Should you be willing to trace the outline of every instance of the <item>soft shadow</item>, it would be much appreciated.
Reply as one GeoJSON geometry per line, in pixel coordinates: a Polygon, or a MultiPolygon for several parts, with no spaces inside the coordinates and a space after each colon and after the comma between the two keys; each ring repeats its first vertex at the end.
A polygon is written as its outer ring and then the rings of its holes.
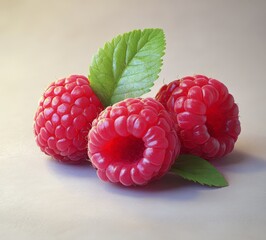
{"type": "MultiPolygon", "coordinates": [[[[168,173],[163,177],[144,186],[125,187],[120,184],[104,183],[101,186],[111,193],[125,197],[142,198],[157,198],[172,201],[170,200],[179,201],[191,201],[197,198],[206,191],[222,191],[222,188],[218,188],[205,186],[189,181],[185,180],[178,176],[168,173]]],[[[235,173],[239,174],[254,173],[266,171],[266,160],[238,150],[235,150],[234,152],[219,160],[211,162],[216,167],[229,178],[231,174],[235,173]]],[[[48,158],[47,164],[50,169],[57,174],[76,178],[92,178],[97,179],[96,171],[89,162],[79,165],[75,165],[65,164],[48,158]]]]}
{"type": "Polygon", "coordinates": [[[225,157],[219,160],[215,161],[211,163],[223,172],[246,173],[254,173],[259,172],[266,171],[266,160],[262,158],[237,150],[234,150],[232,153],[225,157]]]}
{"type": "Polygon", "coordinates": [[[166,200],[171,200],[175,201],[177,200],[182,201],[186,201],[193,200],[199,196],[201,191],[217,190],[217,188],[211,188],[197,184],[193,182],[187,181],[178,176],[168,173],[164,177],[160,179],[150,183],[144,186],[125,187],[120,184],[105,183],[106,190],[113,194],[117,194],[125,197],[146,198],[158,198],[166,200]]]}
{"type": "Polygon", "coordinates": [[[57,160],[52,159],[48,159],[47,164],[49,168],[57,174],[61,175],[74,177],[78,178],[82,178],[97,177],[95,169],[93,168],[90,162],[85,162],[81,164],[68,164],[56,161],[57,160]]]}

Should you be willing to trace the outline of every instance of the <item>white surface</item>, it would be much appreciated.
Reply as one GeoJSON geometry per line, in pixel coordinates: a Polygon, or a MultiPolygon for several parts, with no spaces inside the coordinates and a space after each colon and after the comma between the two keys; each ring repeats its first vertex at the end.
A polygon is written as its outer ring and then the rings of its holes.
{"type": "Polygon", "coordinates": [[[0,111],[0,238],[4,240],[29,239],[191,239],[265,239],[266,210],[266,168],[265,151],[266,129],[265,95],[266,29],[266,1],[187,1],[139,1],[81,1],[18,1],[0,0],[0,111]],[[175,78],[198,73],[204,74],[222,80],[234,95],[239,105],[242,127],[242,132],[234,152],[216,164],[229,180],[230,186],[222,189],[214,189],[197,185],[172,176],[168,176],[143,188],[126,188],[100,182],[91,166],[68,166],[53,161],[39,151],[34,141],[32,129],[33,116],[37,106],[37,102],[44,89],[51,81],[74,73],[87,75],[89,64],[93,54],[107,41],[118,34],[138,28],[161,27],[165,30],[167,41],[167,49],[160,77],[149,96],[153,96],[163,82],[169,82],[175,78]]]}

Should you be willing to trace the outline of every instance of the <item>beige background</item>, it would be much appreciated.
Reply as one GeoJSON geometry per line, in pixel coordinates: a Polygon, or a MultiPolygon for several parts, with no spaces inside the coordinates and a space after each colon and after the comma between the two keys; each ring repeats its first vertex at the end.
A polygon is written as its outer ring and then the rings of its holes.
{"type": "Polygon", "coordinates": [[[157,0],[113,1],[104,0],[90,1],[80,0],[66,1],[0,0],[0,164],[0,239],[166,239],[264,239],[266,232],[266,191],[265,187],[266,175],[265,144],[266,136],[265,85],[266,41],[266,1],[228,0],[223,1],[191,0],[161,1],[157,0]],[[168,176],[143,188],[128,189],[100,182],[92,168],[58,164],[40,152],[34,141],[32,129],[33,116],[36,109],[38,100],[46,86],[53,80],[73,74],[88,74],[88,67],[94,53],[106,42],[118,34],[138,28],[159,27],[165,29],[167,46],[163,69],[153,89],[147,96],[154,96],[162,83],[166,83],[183,76],[199,73],[219,79],[227,85],[239,105],[242,133],[233,153],[216,164],[229,180],[230,186],[222,189],[213,189],[186,182],[178,178],[168,176]]]}

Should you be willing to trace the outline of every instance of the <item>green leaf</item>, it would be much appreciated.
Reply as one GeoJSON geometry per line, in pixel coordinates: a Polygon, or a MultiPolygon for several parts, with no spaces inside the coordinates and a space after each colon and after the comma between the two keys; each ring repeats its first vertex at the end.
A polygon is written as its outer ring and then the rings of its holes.
{"type": "Polygon", "coordinates": [[[207,161],[199,157],[192,155],[180,155],[171,169],[171,173],[172,172],[180,176],[185,179],[189,180],[205,185],[219,187],[223,187],[228,186],[228,182],[227,181],[221,173],[213,166],[207,161]]]}
{"type": "Polygon", "coordinates": [[[162,56],[164,55],[165,47],[165,37],[162,29],[146,29],[142,30],[135,30],[116,37],[110,42],[107,42],[98,52],[94,57],[91,64],[89,77],[92,88],[101,101],[106,106],[111,105],[126,98],[139,97],[145,93],[149,92],[161,69],[162,63],[162,56]]]}

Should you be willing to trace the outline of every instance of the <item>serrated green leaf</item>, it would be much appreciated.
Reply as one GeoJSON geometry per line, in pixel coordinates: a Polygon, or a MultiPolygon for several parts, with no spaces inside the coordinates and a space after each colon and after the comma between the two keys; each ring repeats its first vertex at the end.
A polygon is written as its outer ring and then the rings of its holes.
{"type": "Polygon", "coordinates": [[[228,182],[227,181],[221,173],[213,166],[207,161],[199,157],[192,155],[180,155],[171,169],[171,173],[172,172],[180,176],[185,179],[189,180],[205,185],[219,187],[223,187],[228,186],[228,182]]]}
{"type": "Polygon", "coordinates": [[[162,56],[164,55],[165,45],[165,37],[162,29],[144,29],[143,31],[137,30],[120,35],[114,38],[111,42],[107,42],[98,52],[94,57],[91,65],[89,77],[92,88],[101,101],[106,106],[111,105],[126,98],[139,97],[145,93],[149,92],[161,69],[162,63],[162,56]]]}

